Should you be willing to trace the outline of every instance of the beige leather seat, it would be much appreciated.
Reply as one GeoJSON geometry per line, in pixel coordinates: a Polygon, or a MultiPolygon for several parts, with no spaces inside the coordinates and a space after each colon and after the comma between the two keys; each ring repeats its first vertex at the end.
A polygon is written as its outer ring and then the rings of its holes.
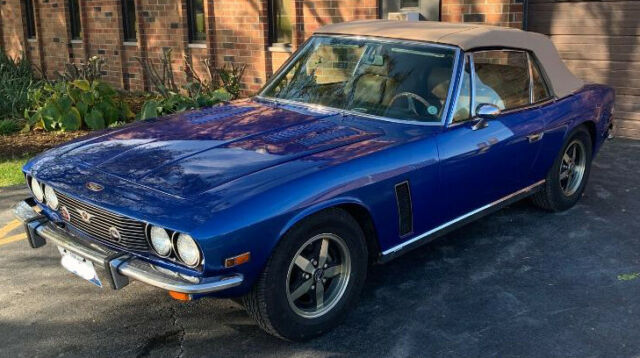
{"type": "Polygon", "coordinates": [[[349,84],[345,88],[345,92],[347,96],[351,96],[351,100],[356,106],[360,104],[374,106],[387,106],[395,94],[398,82],[389,76],[389,64],[385,58],[384,64],[378,65],[370,64],[363,68],[362,72],[349,84]]]}
{"type": "Polygon", "coordinates": [[[439,67],[431,69],[427,82],[427,87],[430,93],[430,98],[425,98],[431,105],[436,106],[438,110],[438,115],[441,112],[447,99],[452,72],[451,68],[439,67]],[[435,99],[436,103],[433,103],[435,99]]]}
{"type": "Polygon", "coordinates": [[[495,105],[502,109],[506,109],[518,107],[529,104],[529,84],[528,73],[525,69],[513,66],[498,64],[481,63],[476,65],[476,76],[479,81],[477,83],[476,103],[490,103],[495,105]]]}

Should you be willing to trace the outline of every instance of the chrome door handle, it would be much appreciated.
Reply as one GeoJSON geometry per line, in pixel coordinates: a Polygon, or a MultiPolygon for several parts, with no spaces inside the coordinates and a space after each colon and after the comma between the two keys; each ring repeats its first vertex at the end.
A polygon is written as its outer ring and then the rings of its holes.
{"type": "Polygon", "coordinates": [[[529,135],[527,137],[529,141],[529,143],[533,143],[538,141],[543,138],[544,134],[544,132],[539,132],[541,133],[537,133],[529,135]]]}

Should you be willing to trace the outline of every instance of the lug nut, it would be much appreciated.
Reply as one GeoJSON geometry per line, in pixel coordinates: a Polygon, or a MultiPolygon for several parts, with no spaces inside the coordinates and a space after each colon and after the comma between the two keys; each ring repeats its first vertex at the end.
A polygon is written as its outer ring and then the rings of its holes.
{"type": "Polygon", "coordinates": [[[306,274],[304,275],[305,279],[309,279],[310,277],[310,275],[308,274],[306,274]]]}
{"type": "Polygon", "coordinates": [[[313,260],[312,263],[314,266],[317,266],[318,262],[315,260],[313,260]]]}
{"type": "Polygon", "coordinates": [[[314,290],[315,289],[315,285],[312,285],[311,288],[311,290],[314,290]]]}
{"type": "Polygon", "coordinates": [[[326,279],[324,277],[322,280],[323,283],[326,283],[326,279]]]}
{"type": "Polygon", "coordinates": [[[324,264],[323,267],[323,268],[327,268],[328,266],[328,264],[324,264]]]}

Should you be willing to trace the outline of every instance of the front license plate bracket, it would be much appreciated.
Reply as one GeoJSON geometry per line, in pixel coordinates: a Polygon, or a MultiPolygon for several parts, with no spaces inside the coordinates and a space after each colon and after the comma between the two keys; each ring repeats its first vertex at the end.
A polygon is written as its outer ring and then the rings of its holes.
{"type": "Polygon", "coordinates": [[[62,247],[57,246],[61,256],[61,264],[64,268],[82,278],[101,288],[103,287],[102,282],[98,276],[95,268],[92,262],[62,247]]]}

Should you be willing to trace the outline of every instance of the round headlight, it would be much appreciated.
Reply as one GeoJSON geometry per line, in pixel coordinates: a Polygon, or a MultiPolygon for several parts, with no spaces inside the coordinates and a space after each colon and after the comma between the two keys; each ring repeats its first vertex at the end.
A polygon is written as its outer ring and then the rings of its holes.
{"type": "Polygon", "coordinates": [[[35,178],[31,178],[31,189],[34,196],[39,202],[43,202],[44,197],[44,193],[40,184],[35,178]]]}
{"type": "Polygon", "coordinates": [[[187,234],[180,234],[176,241],[176,251],[178,256],[186,265],[191,266],[196,266],[200,263],[201,257],[200,251],[197,244],[191,236],[187,234]]]}
{"type": "Polygon", "coordinates": [[[151,245],[158,255],[165,257],[171,253],[171,239],[168,233],[165,229],[158,227],[152,226],[149,233],[150,237],[150,241],[151,245]]]}
{"type": "Polygon", "coordinates": [[[47,205],[53,210],[57,210],[58,206],[59,205],[57,196],[54,191],[50,186],[46,185],[45,186],[44,193],[44,197],[46,200],[47,205]]]}

